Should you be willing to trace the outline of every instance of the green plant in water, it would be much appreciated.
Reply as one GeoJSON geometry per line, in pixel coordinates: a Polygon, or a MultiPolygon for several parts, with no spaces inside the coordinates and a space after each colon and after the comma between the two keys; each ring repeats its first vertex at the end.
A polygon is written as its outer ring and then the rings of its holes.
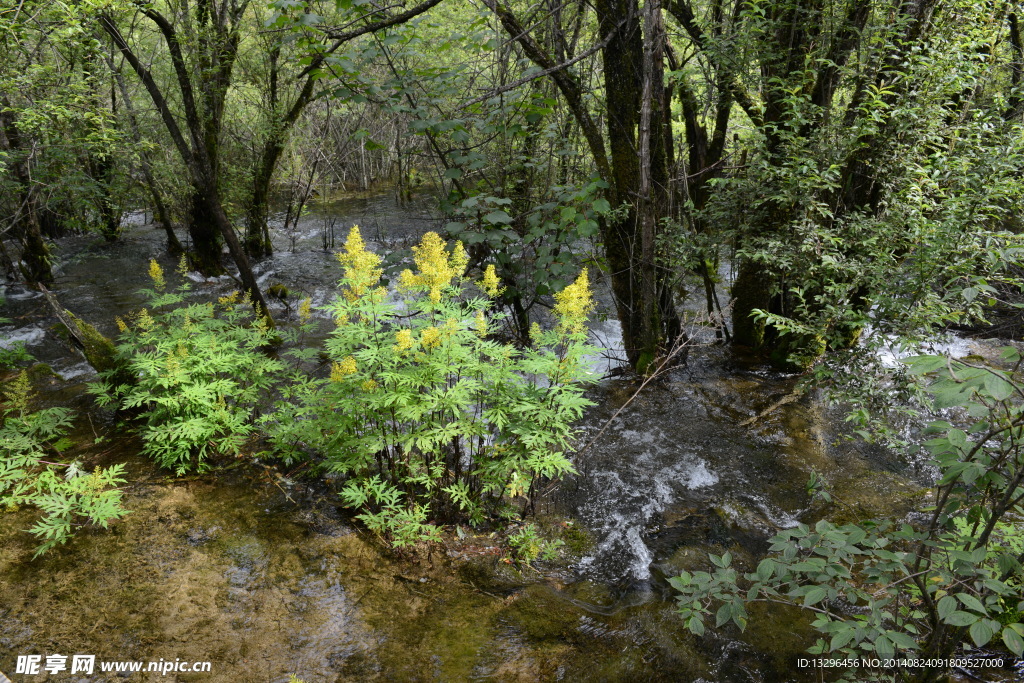
{"type": "Polygon", "coordinates": [[[68,445],[63,436],[71,425],[70,410],[55,407],[36,411],[29,410],[32,399],[31,385],[26,372],[22,371],[5,394],[7,401],[0,419],[0,507],[13,509],[28,505],[36,506],[44,515],[30,530],[41,542],[34,553],[36,557],[69,540],[78,528],[86,524],[94,524],[106,528],[110,522],[128,513],[121,507],[122,493],[114,487],[125,481],[122,477],[124,466],[120,464],[107,468],[97,468],[91,473],[83,471],[77,462],[59,462],[61,449],[68,445]]]}
{"type": "MultiPolygon", "coordinates": [[[[837,526],[825,521],[784,531],[772,538],[771,555],[761,561],[755,572],[740,575],[731,565],[731,555],[711,556],[714,572],[685,572],[669,581],[679,592],[679,611],[689,629],[698,635],[704,632],[705,620],[716,605],[715,626],[733,622],[742,629],[747,623],[746,603],[761,601],[799,606],[814,614],[813,625],[822,636],[810,652],[842,658],[906,657],[944,662],[960,648],[981,647],[998,641],[1017,657],[1024,655],[1024,626],[1021,622],[1024,543],[1018,525],[1024,510],[1024,391],[1020,351],[1008,347],[1003,358],[1015,365],[1007,371],[937,356],[919,356],[903,361],[934,409],[956,408],[974,421],[964,430],[942,420],[929,424],[930,439],[923,443],[940,473],[926,522],[918,525],[870,522],[837,526]]],[[[942,674],[942,666],[923,668],[887,668],[873,673],[886,680],[933,681],[942,674]]]]}
{"type": "MultiPolygon", "coordinates": [[[[24,342],[11,343],[7,346],[0,346],[0,370],[12,368],[16,367],[19,363],[31,361],[33,357],[26,351],[24,342]]],[[[10,323],[10,319],[0,316],[0,325],[10,323]]],[[[0,296],[0,308],[5,304],[5,299],[0,296]]]]}
{"type": "Polygon", "coordinates": [[[121,335],[117,353],[132,375],[133,381],[119,384],[115,374],[103,373],[104,381],[92,387],[100,404],[140,413],[143,452],[179,475],[192,469],[203,470],[213,455],[238,455],[245,440],[254,434],[257,410],[283,366],[279,361],[268,357],[259,349],[271,345],[275,337],[262,318],[253,316],[250,304],[235,294],[220,299],[216,305],[209,303],[181,306],[187,286],[168,294],[163,272],[154,260],[149,267],[155,289],[146,291],[152,311],[143,308],[131,325],[118,318],[121,335]]]}
{"type": "Polygon", "coordinates": [[[404,270],[394,294],[381,284],[380,258],[366,249],[357,227],[353,228],[339,257],[344,269],[341,295],[328,308],[336,324],[325,346],[332,366],[329,379],[311,379],[300,372],[269,424],[270,437],[283,457],[292,461],[311,451],[321,455],[328,470],[348,478],[341,495],[346,504],[361,511],[359,518],[371,529],[400,547],[438,538],[438,523],[467,519],[475,525],[517,497],[527,505],[540,481],[574,471],[566,453],[574,434],[572,424],[590,403],[583,397],[581,384],[596,379],[587,369],[583,355],[594,350],[586,344],[585,320],[592,306],[586,272],[556,297],[554,330],[532,329],[533,348],[521,349],[491,340],[494,300],[502,289],[492,265],[477,286],[485,296],[470,296],[464,273],[468,258],[459,242],[449,254],[439,236],[429,232],[414,250],[416,270],[404,270]]]}
{"type": "Polygon", "coordinates": [[[558,558],[560,552],[565,543],[559,539],[549,541],[544,539],[535,524],[527,523],[514,533],[508,535],[508,544],[511,550],[511,561],[528,566],[537,560],[552,561],[558,558]]]}

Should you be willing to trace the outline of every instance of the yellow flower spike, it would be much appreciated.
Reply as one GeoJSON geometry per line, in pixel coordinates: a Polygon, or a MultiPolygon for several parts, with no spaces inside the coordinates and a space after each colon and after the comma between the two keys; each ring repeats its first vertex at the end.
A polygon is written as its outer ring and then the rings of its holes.
{"type": "Polygon", "coordinates": [[[443,330],[444,335],[445,339],[450,339],[458,330],[458,320],[455,318],[447,318],[443,330]]]}
{"type": "Polygon", "coordinates": [[[119,316],[114,319],[120,332],[123,333],[128,330],[128,326],[120,316],[119,316]]]}
{"type": "Polygon", "coordinates": [[[188,270],[188,265],[186,256],[183,253],[181,257],[180,257],[176,272],[183,277],[185,277],[189,271],[188,270]]]}
{"type": "Polygon", "coordinates": [[[478,310],[476,313],[473,328],[481,338],[485,337],[488,333],[488,322],[485,314],[483,310],[478,310]]]}
{"type": "Polygon", "coordinates": [[[399,352],[407,351],[412,348],[414,341],[411,329],[406,328],[396,331],[396,341],[395,350],[399,352]]]}
{"type": "Polygon", "coordinates": [[[435,326],[431,326],[424,329],[421,334],[421,344],[426,350],[437,346],[440,344],[441,338],[440,332],[435,326]]]}
{"type": "Polygon", "coordinates": [[[155,325],[155,321],[149,314],[145,308],[138,313],[138,324],[141,329],[148,332],[155,325]]]}
{"type": "Polygon", "coordinates": [[[588,270],[584,268],[575,282],[569,285],[560,292],[554,295],[555,301],[554,312],[559,319],[562,330],[572,333],[577,333],[584,330],[587,317],[594,307],[588,277],[588,270]]]}
{"type": "Polygon", "coordinates": [[[241,295],[237,290],[228,295],[223,297],[218,297],[218,303],[227,307],[230,308],[237,304],[238,300],[241,295]]]}
{"type": "Polygon", "coordinates": [[[151,259],[149,267],[149,275],[153,282],[156,289],[161,291],[165,286],[164,272],[155,259],[151,259]]]}
{"type": "Polygon", "coordinates": [[[452,269],[456,278],[461,278],[465,272],[469,262],[469,257],[461,241],[457,241],[453,250],[450,261],[452,269]]]}
{"type": "Polygon", "coordinates": [[[335,382],[341,382],[346,376],[357,373],[357,366],[354,357],[350,355],[345,358],[340,362],[333,362],[331,372],[330,381],[335,382]]]}
{"type": "Polygon", "coordinates": [[[344,251],[337,254],[337,258],[344,268],[344,276],[349,282],[349,290],[354,297],[362,296],[368,289],[374,287],[378,282],[383,272],[380,267],[380,257],[366,249],[358,227],[354,225],[350,231],[345,243],[344,251]]]}
{"type": "Polygon", "coordinates": [[[480,283],[480,287],[489,297],[494,298],[501,294],[505,290],[500,285],[500,281],[496,273],[494,264],[490,264],[485,269],[482,279],[480,283]]]}
{"type": "Polygon", "coordinates": [[[538,323],[536,322],[531,324],[529,332],[530,339],[534,342],[538,342],[542,334],[542,330],[538,323]]]}
{"type": "Polygon", "coordinates": [[[414,260],[418,270],[417,283],[427,287],[431,301],[436,304],[440,302],[442,289],[450,284],[452,278],[458,276],[445,250],[445,243],[436,232],[428,232],[423,236],[420,246],[413,246],[414,260]]]}
{"type": "Polygon", "coordinates": [[[310,321],[312,314],[311,307],[312,301],[310,297],[300,301],[299,310],[298,309],[300,323],[304,324],[310,321]]]}
{"type": "Polygon", "coordinates": [[[361,387],[365,392],[370,393],[374,392],[378,387],[378,385],[375,380],[371,378],[372,379],[368,379],[361,384],[361,387]]]}
{"type": "Polygon", "coordinates": [[[399,276],[399,291],[409,291],[420,283],[418,279],[410,269],[404,269],[399,276]]]}

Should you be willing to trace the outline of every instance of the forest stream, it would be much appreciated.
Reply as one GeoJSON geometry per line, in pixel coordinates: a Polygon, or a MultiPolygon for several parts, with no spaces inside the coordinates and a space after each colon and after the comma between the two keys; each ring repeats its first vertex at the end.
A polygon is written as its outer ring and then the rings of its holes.
{"type": "MultiPolygon", "coordinates": [[[[711,343],[695,345],[686,365],[669,371],[637,395],[638,379],[605,379],[587,393],[597,405],[584,417],[579,444],[592,444],[575,463],[579,473],[551,486],[536,506],[536,524],[550,537],[565,541],[561,559],[520,568],[506,562],[494,536],[463,527],[429,554],[397,556],[358,525],[326,485],[264,462],[246,463],[219,473],[175,478],[138,455],[139,442],[94,403],[84,386],[95,374],[54,332],[54,322],[42,294],[14,285],[3,291],[11,324],[0,329],[0,340],[19,341],[55,374],[37,371],[43,402],[76,410],[73,454],[94,464],[128,463],[125,506],[132,514],[104,529],[87,530],[65,545],[33,561],[34,538],[25,532],[36,512],[24,510],[0,516],[0,671],[13,672],[17,655],[30,653],[93,654],[99,660],[210,661],[211,673],[101,674],[67,680],[249,681],[286,683],[292,675],[304,681],[819,681],[814,670],[795,665],[815,636],[805,616],[795,610],[753,608],[746,632],[730,627],[697,638],[683,627],[666,577],[708,566],[707,553],[731,552],[741,570],[752,571],[776,531],[829,515],[834,519],[901,518],[924,502],[929,473],[879,450],[846,439],[843,415],[808,397],[788,401],[798,378],[754,366],[711,343]],[[842,508],[813,501],[805,486],[813,470],[829,482],[842,508]]],[[[256,269],[261,286],[283,284],[292,304],[307,295],[317,307],[334,296],[339,265],[323,240],[329,216],[342,232],[356,222],[377,252],[408,243],[435,226],[424,203],[398,204],[392,195],[370,195],[318,208],[290,235],[278,235],[277,253],[256,269]]],[[[140,307],[149,258],[175,269],[163,248],[163,233],[136,216],[133,228],[114,244],[87,235],[60,242],[53,291],[65,307],[114,337],[114,318],[140,307]]],[[[237,288],[231,278],[194,282],[191,297],[209,301],[237,288]]],[[[954,680],[1021,680],[1024,671],[954,671],[954,680]]],[[[600,323],[600,338],[614,344],[616,323],[600,323]]],[[[961,341],[963,354],[986,352],[974,342],[961,341]]],[[[275,318],[288,320],[285,304],[276,302],[275,318]]],[[[45,674],[23,680],[66,680],[45,674]]]]}

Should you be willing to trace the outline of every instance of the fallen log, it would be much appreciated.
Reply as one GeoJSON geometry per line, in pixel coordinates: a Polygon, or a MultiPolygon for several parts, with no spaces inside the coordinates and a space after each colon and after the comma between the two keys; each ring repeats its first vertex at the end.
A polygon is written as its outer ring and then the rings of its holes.
{"type": "Polygon", "coordinates": [[[91,366],[99,373],[114,373],[112,378],[116,384],[132,383],[133,377],[125,362],[118,357],[114,343],[91,325],[61,306],[55,295],[43,285],[39,284],[40,289],[61,324],[65,329],[73,347],[79,350],[91,366]]]}

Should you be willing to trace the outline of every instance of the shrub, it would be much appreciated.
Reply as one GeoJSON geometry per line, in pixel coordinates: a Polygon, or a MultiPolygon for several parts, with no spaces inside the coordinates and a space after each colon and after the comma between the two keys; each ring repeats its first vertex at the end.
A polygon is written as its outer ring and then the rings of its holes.
{"type": "Polygon", "coordinates": [[[583,397],[581,383],[593,380],[582,359],[589,350],[584,323],[592,305],[586,272],[556,297],[554,329],[532,328],[533,348],[521,349],[492,340],[492,301],[501,291],[492,265],[477,286],[485,296],[471,296],[464,274],[467,258],[460,242],[448,253],[440,236],[429,232],[414,250],[416,270],[404,270],[393,292],[381,284],[380,259],[365,248],[357,227],[352,228],[339,259],[344,268],[341,295],[327,308],[336,324],[325,346],[332,367],[329,379],[298,378],[270,424],[271,437],[284,458],[295,459],[308,449],[321,455],[328,470],[348,478],[341,495],[346,504],[362,511],[358,518],[399,547],[437,537],[437,520],[469,519],[475,525],[516,497],[529,501],[540,481],[574,471],[565,453],[574,435],[572,423],[590,403],[583,397]]]}
{"type": "Polygon", "coordinates": [[[117,319],[122,333],[117,353],[132,375],[132,382],[119,383],[112,373],[103,373],[104,381],[93,387],[101,404],[138,412],[144,424],[140,429],[144,443],[143,452],[179,475],[192,469],[203,470],[212,455],[237,455],[244,441],[254,433],[258,406],[263,402],[283,364],[259,350],[272,344],[274,336],[262,318],[253,316],[250,304],[235,294],[219,299],[217,306],[211,303],[182,305],[187,285],[172,293],[165,293],[164,274],[155,260],[149,267],[155,290],[146,290],[152,311],[144,309],[136,315],[133,324],[117,319]]]}
{"type": "MultiPolygon", "coordinates": [[[[890,659],[902,650],[912,659],[945,662],[960,647],[983,646],[998,640],[1019,658],[1024,652],[1022,541],[1016,525],[1024,512],[1024,396],[1020,352],[1010,347],[1003,356],[1015,365],[1010,372],[938,356],[921,356],[905,360],[909,374],[918,378],[934,409],[957,408],[974,422],[963,430],[944,420],[931,423],[925,446],[940,474],[934,488],[935,505],[927,509],[927,521],[917,525],[874,522],[836,526],[826,521],[785,530],[772,539],[772,554],[761,561],[755,572],[741,576],[731,566],[731,554],[711,558],[715,572],[685,573],[669,581],[680,593],[680,611],[689,630],[700,635],[711,607],[717,605],[716,626],[732,621],[742,628],[747,621],[746,602],[763,601],[801,606],[814,614],[814,626],[823,636],[810,651],[835,657],[890,659]]],[[[886,680],[934,680],[942,671],[941,667],[886,669],[877,673],[886,680]]]]}
{"type": "Polygon", "coordinates": [[[29,530],[42,542],[35,551],[36,557],[72,538],[76,528],[91,523],[106,528],[111,520],[124,516],[128,512],[121,507],[122,493],[114,487],[123,481],[123,465],[119,464],[106,469],[96,468],[91,474],[82,470],[77,462],[65,463],[48,460],[48,453],[59,457],[59,451],[66,442],[62,438],[71,423],[70,411],[62,408],[49,408],[33,412],[29,410],[31,399],[31,386],[26,372],[22,371],[7,394],[8,403],[3,410],[0,420],[0,506],[10,508],[32,505],[43,511],[43,517],[29,530]]]}

